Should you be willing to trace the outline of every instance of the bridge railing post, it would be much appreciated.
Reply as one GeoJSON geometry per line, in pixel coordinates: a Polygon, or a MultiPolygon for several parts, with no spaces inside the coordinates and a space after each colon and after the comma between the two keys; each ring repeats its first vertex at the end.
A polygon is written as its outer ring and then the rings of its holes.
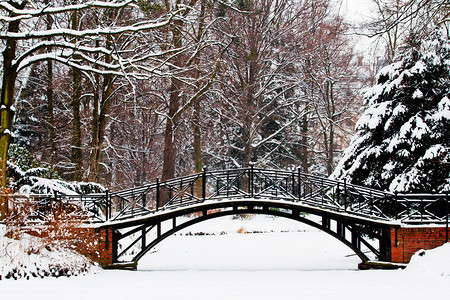
{"type": "MultiPolygon", "coordinates": [[[[335,200],[339,205],[343,204],[343,203],[340,202],[340,182],[337,182],[337,187],[335,191],[335,200]]],[[[346,211],[345,203],[344,204],[344,211],[345,209],[346,211]]]]}
{"type": "Polygon", "coordinates": [[[420,221],[422,224],[423,220],[424,206],[423,202],[423,198],[421,196],[420,201],[420,221]]]}
{"type": "Polygon", "coordinates": [[[297,170],[298,178],[298,199],[300,202],[301,198],[301,173],[300,166],[297,170]]]}
{"type": "Polygon", "coordinates": [[[295,172],[292,172],[291,176],[292,186],[292,195],[295,196],[295,172]]]}
{"type": "Polygon", "coordinates": [[[202,196],[204,202],[206,199],[206,182],[207,178],[206,171],[204,168],[202,176],[202,196]]]}
{"type": "Polygon", "coordinates": [[[347,205],[347,181],[348,180],[344,179],[344,195],[343,193],[344,201],[344,205],[346,211],[347,205]]]}
{"type": "MultiPolygon", "coordinates": [[[[278,186],[274,186],[275,191],[275,195],[277,198],[278,194],[278,186]]],[[[275,174],[275,178],[274,183],[277,183],[278,179],[278,175],[277,177],[278,173],[276,171],[275,174]]]]}
{"type": "Polygon", "coordinates": [[[450,241],[449,240],[449,202],[450,200],[449,193],[447,190],[446,195],[446,242],[450,241]]]}
{"type": "Polygon", "coordinates": [[[105,219],[108,220],[111,218],[111,201],[109,197],[109,192],[107,188],[105,191],[105,219]]]}
{"type": "Polygon", "coordinates": [[[156,180],[156,210],[157,212],[159,208],[160,198],[160,185],[158,177],[156,180]]]}
{"type": "Polygon", "coordinates": [[[226,194],[228,198],[229,196],[229,192],[230,188],[229,181],[230,183],[230,178],[229,169],[227,172],[226,187],[226,194]]]}
{"type": "Polygon", "coordinates": [[[252,165],[250,169],[249,180],[249,187],[251,198],[255,197],[254,196],[253,182],[254,166],[252,165]]]}
{"type": "Polygon", "coordinates": [[[394,208],[395,218],[397,221],[399,216],[398,207],[398,195],[397,197],[398,192],[396,192],[398,191],[394,192],[394,208]]]}

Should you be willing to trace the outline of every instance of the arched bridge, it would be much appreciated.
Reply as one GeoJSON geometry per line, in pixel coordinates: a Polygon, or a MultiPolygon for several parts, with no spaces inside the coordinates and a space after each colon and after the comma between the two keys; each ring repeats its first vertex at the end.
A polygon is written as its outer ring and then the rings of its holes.
{"type": "Polygon", "coordinates": [[[109,251],[107,263],[136,262],[158,243],[180,230],[197,223],[222,216],[240,214],[265,214],[288,218],[305,223],[324,231],[342,242],[350,248],[365,262],[369,261],[371,256],[383,261],[405,262],[405,253],[396,254],[399,243],[399,232],[406,224],[410,225],[437,224],[445,229],[439,239],[448,240],[449,194],[395,194],[368,188],[295,171],[268,170],[267,169],[249,168],[215,171],[210,171],[179,178],[113,193],[71,196],[58,194],[51,198],[60,201],[80,202],[90,213],[98,228],[106,232],[104,245],[109,251]],[[402,260],[396,256],[403,255],[402,260]]]}

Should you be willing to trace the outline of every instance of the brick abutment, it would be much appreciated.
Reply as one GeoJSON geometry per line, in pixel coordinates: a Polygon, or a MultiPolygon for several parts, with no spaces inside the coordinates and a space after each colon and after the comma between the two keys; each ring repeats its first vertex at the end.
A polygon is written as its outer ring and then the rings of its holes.
{"type": "Polygon", "coordinates": [[[441,227],[427,226],[420,227],[416,226],[407,226],[403,227],[390,229],[391,253],[391,262],[398,263],[408,263],[413,255],[418,251],[422,249],[427,250],[441,246],[446,243],[447,235],[446,233],[447,229],[445,226],[441,227]]]}
{"type": "Polygon", "coordinates": [[[90,243],[93,246],[87,247],[80,245],[77,247],[79,252],[94,261],[98,263],[103,267],[113,264],[113,229],[109,228],[100,228],[102,229],[93,228],[89,229],[90,230],[94,239],[95,239],[94,243],[90,243]]]}

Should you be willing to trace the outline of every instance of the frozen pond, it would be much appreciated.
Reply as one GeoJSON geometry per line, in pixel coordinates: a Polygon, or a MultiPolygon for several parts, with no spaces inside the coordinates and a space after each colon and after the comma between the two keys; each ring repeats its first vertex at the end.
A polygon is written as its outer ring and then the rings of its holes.
{"type": "Polygon", "coordinates": [[[391,299],[446,299],[450,292],[450,277],[426,277],[404,271],[358,271],[357,264],[361,261],[348,248],[335,239],[321,232],[301,224],[286,220],[257,217],[252,220],[234,220],[224,218],[208,221],[186,229],[184,233],[168,238],[140,261],[138,271],[103,271],[97,274],[68,278],[54,278],[13,281],[0,281],[0,299],[182,299],[278,299],[391,299]],[[263,231],[266,233],[255,233],[241,234],[237,231],[263,231]],[[206,235],[194,235],[200,233],[206,235]]]}

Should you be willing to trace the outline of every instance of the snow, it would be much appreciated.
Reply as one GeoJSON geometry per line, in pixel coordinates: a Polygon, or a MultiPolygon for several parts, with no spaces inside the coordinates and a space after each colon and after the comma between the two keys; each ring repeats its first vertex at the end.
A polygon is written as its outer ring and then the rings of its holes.
{"type": "Polygon", "coordinates": [[[422,256],[414,257],[412,263],[404,270],[381,270],[361,271],[357,270],[358,259],[349,248],[324,233],[300,223],[285,219],[259,216],[250,219],[233,219],[229,217],[218,218],[189,227],[182,232],[165,240],[139,262],[138,271],[104,271],[84,276],[22,280],[0,280],[0,295],[5,299],[187,299],[365,299],[446,299],[450,291],[449,277],[450,269],[448,261],[450,250],[448,245],[427,252],[422,256]],[[240,235],[238,231],[248,231],[240,235]]]}
{"type": "Polygon", "coordinates": [[[369,122],[367,123],[369,129],[375,129],[382,121],[384,117],[389,110],[388,109],[389,102],[382,102],[384,103],[377,104],[371,107],[367,110],[367,113],[371,115],[369,122]]]}
{"type": "Polygon", "coordinates": [[[415,64],[410,70],[411,73],[416,74],[420,74],[426,71],[427,69],[427,67],[425,63],[421,60],[420,60],[415,63],[415,64]]]}
{"type": "Polygon", "coordinates": [[[75,184],[72,185],[62,181],[52,179],[48,179],[34,176],[30,177],[32,185],[25,185],[20,188],[19,193],[25,195],[32,194],[32,192],[37,190],[42,192],[42,194],[49,194],[56,191],[62,194],[69,195],[76,195],[75,188],[75,184]]]}
{"type": "Polygon", "coordinates": [[[423,93],[419,90],[421,89],[418,89],[413,93],[412,98],[415,99],[419,99],[423,98],[423,93]]]}
{"type": "Polygon", "coordinates": [[[417,115],[415,117],[414,115],[412,122],[415,122],[415,126],[411,132],[411,137],[418,140],[422,139],[422,136],[424,136],[428,134],[430,134],[431,131],[427,124],[424,122],[422,118],[417,115]]]}
{"type": "Polygon", "coordinates": [[[435,121],[439,122],[440,121],[450,120],[450,99],[447,97],[443,97],[443,99],[439,102],[438,106],[438,110],[432,117],[435,121]]]}
{"type": "Polygon", "coordinates": [[[434,249],[428,250],[421,250],[416,253],[411,259],[406,270],[409,273],[417,275],[423,277],[432,279],[438,277],[444,277],[450,279],[450,260],[448,259],[450,252],[450,242],[440,247],[434,249]]]}
{"type": "Polygon", "coordinates": [[[440,144],[436,145],[434,145],[429,148],[426,152],[422,158],[422,159],[429,160],[433,160],[439,158],[440,156],[445,154],[446,150],[444,146],[440,144]]]}
{"type": "Polygon", "coordinates": [[[104,192],[105,188],[97,183],[89,182],[68,182],[61,180],[39,177],[49,171],[45,168],[39,167],[35,168],[31,168],[25,171],[17,164],[8,161],[8,168],[14,175],[16,182],[12,183],[17,190],[19,195],[41,194],[46,195],[50,194],[54,195],[55,192],[66,195],[88,194],[98,192],[104,192]]]}
{"type": "Polygon", "coordinates": [[[8,230],[5,225],[0,224],[0,276],[1,282],[5,282],[5,278],[10,277],[22,279],[29,279],[34,277],[57,276],[67,275],[71,276],[80,274],[88,271],[95,272],[101,270],[94,265],[85,257],[73,251],[53,245],[41,239],[14,231],[8,230]],[[6,237],[6,232],[12,232],[10,239],[6,237]]]}
{"type": "Polygon", "coordinates": [[[389,107],[390,103],[388,102],[385,102],[381,103],[377,103],[370,106],[359,119],[357,123],[356,124],[356,130],[358,130],[362,129],[366,127],[371,130],[376,128],[380,124],[382,123],[384,118],[389,111],[390,111],[389,107]]]}

